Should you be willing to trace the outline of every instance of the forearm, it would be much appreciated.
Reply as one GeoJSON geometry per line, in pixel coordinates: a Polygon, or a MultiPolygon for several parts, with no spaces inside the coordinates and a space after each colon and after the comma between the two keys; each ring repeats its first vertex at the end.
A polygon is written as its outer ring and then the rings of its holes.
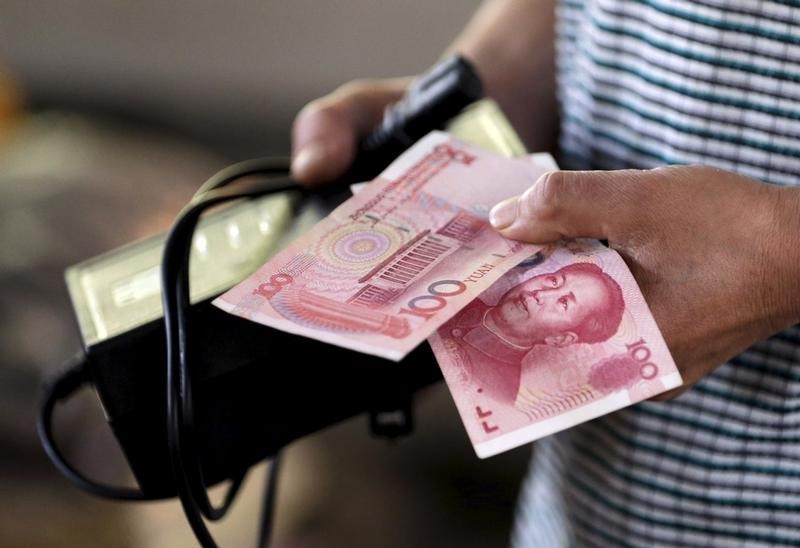
{"type": "Polygon", "coordinates": [[[530,150],[553,150],[557,131],[557,111],[555,94],[554,41],[554,0],[487,0],[476,13],[466,28],[450,47],[448,52],[459,52],[473,61],[484,82],[487,94],[498,102],[530,150]]]}

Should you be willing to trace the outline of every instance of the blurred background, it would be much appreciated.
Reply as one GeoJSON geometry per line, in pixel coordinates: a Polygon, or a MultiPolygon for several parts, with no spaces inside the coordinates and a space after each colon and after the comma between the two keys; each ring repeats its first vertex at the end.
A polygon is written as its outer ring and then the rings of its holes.
{"type": "MultiPolygon", "coordinates": [[[[0,4],[0,547],[193,546],[194,541],[177,503],[122,504],[96,499],[75,489],[55,472],[39,447],[33,424],[42,381],[81,346],[63,279],[65,267],[128,242],[165,230],[197,186],[220,167],[246,157],[288,153],[291,120],[302,105],[354,77],[411,75],[428,68],[467,21],[478,1],[244,1],[3,0],[0,4]]],[[[505,546],[517,491],[530,451],[525,447],[483,462],[475,456],[443,383],[424,391],[416,401],[416,433],[393,444],[369,437],[366,417],[358,417],[295,443],[286,452],[278,496],[274,545],[285,547],[350,546],[505,546]]],[[[127,481],[126,466],[92,393],[59,410],[58,430],[65,449],[80,467],[103,479],[127,481]]],[[[264,466],[260,466],[227,519],[213,530],[223,546],[250,546],[254,541],[264,466]]]]}

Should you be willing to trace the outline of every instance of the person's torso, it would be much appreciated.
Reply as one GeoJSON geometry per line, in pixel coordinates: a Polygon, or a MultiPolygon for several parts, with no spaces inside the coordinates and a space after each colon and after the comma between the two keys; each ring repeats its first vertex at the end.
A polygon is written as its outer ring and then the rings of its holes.
{"type": "MultiPolygon", "coordinates": [[[[684,395],[668,403],[646,402],[536,443],[531,471],[521,493],[513,541],[514,546],[753,546],[800,545],[800,328],[795,327],[762,342],[713,372],[684,395]]],[[[646,168],[673,163],[709,164],[776,184],[800,185],[800,1],[712,0],[561,0],[558,8],[557,47],[558,85],[561,107],[561,162],[566,169],[646,168]]],[[[800,234],[786,235],[796,242],[800,234]]]]}

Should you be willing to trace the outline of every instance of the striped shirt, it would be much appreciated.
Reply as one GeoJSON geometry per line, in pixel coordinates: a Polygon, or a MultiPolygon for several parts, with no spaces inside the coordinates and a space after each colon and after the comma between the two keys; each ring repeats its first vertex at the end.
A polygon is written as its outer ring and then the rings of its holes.
{"type": "MultiPolygon", "coordinates": [[[[522,488],[512,540],[513,546],[800,546],[800,327],[794,327],[758,344],[716,370],[679,398],[667,403],[646,402],[536,442],[530,473],[522,488]]],[[[648,168],[664,164],[697,163],[712,165],[775,184],[800,185],[800,0],[562,0],[557,9],[557,67],[562,119],[561,160],[564,167],[576,169],[648,168]]]]}

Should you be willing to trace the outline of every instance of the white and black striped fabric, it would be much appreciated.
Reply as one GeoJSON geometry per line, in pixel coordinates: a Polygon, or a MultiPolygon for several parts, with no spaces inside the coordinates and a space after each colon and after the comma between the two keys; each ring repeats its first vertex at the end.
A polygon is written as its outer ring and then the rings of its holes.
{"type": "MultiPolygon", "coordinates": [[[[800,546],[800,328],[795,327],[764,341],[713,372],[691,390],[669,403],[647,402],[536,442],[531,470],[521,492],[511,544],[518,547],[607,546],[800,546]]],[[[558,6],[557,51],[558,81],[562,118],[561,163],[571,169],[647,168],[667,164],[693,163],[712,165],[775,184],[800,185],[800,0],[562,0],[558,6]]],[[[799,234],[786,235],[797,246],[799,234]]]]}

